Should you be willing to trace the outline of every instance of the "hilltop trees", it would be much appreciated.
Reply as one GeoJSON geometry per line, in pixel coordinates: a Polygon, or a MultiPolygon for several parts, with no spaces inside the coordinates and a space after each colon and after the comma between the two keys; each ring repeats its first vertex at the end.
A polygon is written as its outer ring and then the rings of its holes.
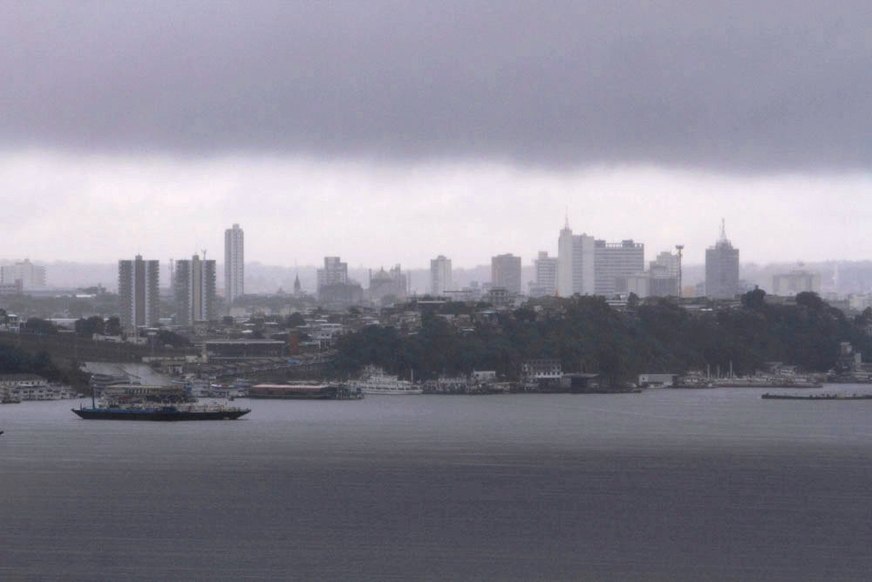
{"type": "Polygon", "coordinates": [[[841,341],[850,341],[861,351],[872,354],[872,341],[864,332],[865,320],[852,321],[811,292],[798,295],[795,305],[771,305],[765,302],[765,292],[756,289],[743,296],[741,308],[691,312],[666,299],[643,301],[623,311],[613,309],[600,297],[575,296],[541,309],[531,302],[514,311],[494,313],[475,319],[473,329],[461,332],[444,317],[452,312],[423,314],[421,331],[404,337],[391,327],[372,326],[341,338],[336,368],[343,374],[350,374],[371,363],[405,376],[413,368],[417,377],[431,377],[441,374],[467,373],[475,369],[491,369],[508,378],[517,378],[521,361],[533,358],[558,358],[566,371],[598,372],[614,382],[631,379],[641,372],[683,372],[690,369],[733,369],[736,374],[749,374],[760,369],[767,360],[794,364],[810,371],[825,371],[833,367],[841,341]]]}

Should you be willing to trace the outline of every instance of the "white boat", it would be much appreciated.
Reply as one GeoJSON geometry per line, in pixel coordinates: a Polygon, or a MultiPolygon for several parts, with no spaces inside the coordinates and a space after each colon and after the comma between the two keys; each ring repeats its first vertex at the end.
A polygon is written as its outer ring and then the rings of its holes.
{"type": "Polygon", "coordinates": [[[423,388],[405,380],[400,380],[396,375],[389,375],[379,368],[368,366],[364,371],[363,375],[359,379],[348,382],[349,389],[358,389],[363,393],[369,395],[418,395],[423,394],[423,388]]]}

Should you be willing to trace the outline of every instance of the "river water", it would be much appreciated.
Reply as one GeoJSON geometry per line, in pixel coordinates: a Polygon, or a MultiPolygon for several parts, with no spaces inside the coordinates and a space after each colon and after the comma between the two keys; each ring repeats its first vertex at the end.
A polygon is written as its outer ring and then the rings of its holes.
{"type": "MultiPolygon", "coordinates": [[[[872,575],[872,401],[761,401],[759,389],[703,390],[655,390],[629,395],[371,396],[362,401],[236,401],[253,411],[239,422],[161,423],[80,420],[69,411],[77,402],[33,402],[0,407],[0,525],[0,580],[290,580],[863,580],[872,575]]],[[[827,391],[861,392],[872,388],[843,386],[827,391]]]]}

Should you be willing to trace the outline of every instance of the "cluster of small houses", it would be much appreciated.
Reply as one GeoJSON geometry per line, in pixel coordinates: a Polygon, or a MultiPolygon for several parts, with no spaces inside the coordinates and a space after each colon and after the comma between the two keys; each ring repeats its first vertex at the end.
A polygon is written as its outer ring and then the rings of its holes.
{"type": "Polygon", "coordinates": [[[0,374],[0,403],[14,403],[23,401],[72,399],[80,396],[70,386],[49,383],[46,379],[34,374],[0,374]]]}

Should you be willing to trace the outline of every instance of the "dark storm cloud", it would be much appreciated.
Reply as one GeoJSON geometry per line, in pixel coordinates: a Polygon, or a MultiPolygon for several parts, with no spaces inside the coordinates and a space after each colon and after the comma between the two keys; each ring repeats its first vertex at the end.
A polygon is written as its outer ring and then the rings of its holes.
{"type": "Polygon", "coordinates": [[[9,149],[27,146],[130,152],[296,154],[333,157],[503,159],[533,164],[650,163],[734,170],[847,170],[868,168],[872,162],[872,9],[863,1],[675,2],[407,2],[63,2],[5,2],[0,27],[5,47],[0,53],[0,143],[9,149]]]}

